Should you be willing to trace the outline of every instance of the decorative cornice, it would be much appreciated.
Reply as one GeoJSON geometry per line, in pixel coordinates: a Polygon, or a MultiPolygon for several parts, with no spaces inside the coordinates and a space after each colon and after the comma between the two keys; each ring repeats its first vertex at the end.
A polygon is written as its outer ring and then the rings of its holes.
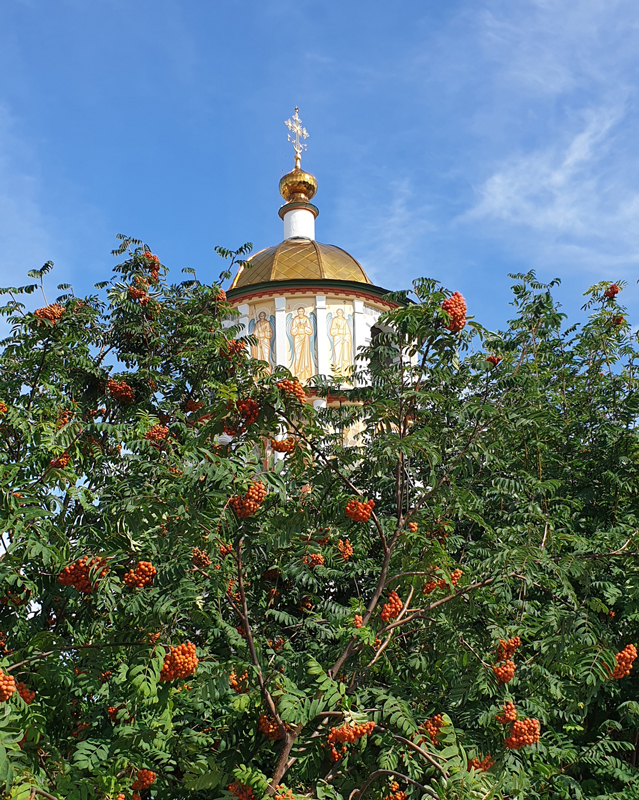
{"type": "Polygon", "coordinates": [[[372,301],[389,309],[395,309],[400,305],[385,298],[389,290],[370,284],[364,284],[360,282],[341,281],[329,279],[325,279],[321,281],[306,279],[298,279],[278,282],[269,281],[228,290],[227,295],[228,300],[235,304],[248,301],[256,297],[263,297],[282,296],[298,294],[325,295],[335,295],[372,301]]]}

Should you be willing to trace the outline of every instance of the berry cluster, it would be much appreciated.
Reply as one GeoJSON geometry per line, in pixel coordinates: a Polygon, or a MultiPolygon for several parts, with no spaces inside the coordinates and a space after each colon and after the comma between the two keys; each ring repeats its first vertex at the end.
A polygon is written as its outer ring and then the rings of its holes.
{"type": "Polygon", "coordinates": [[[425,725],[426,730],[430,737],[433,744],[437,744],[439,734],[444,724],[443,716],[441,714],[437,714],[430,719],[426,720],[425,725]]]}
{"type": "Polygon", "coordinates": [[[187,677],[195,673],[198,662],[195,646],[191,643],[184,643],[175,647],[171,647],[170,652],[165,655],[164,661],[160,675],[160,682],[165,682],[187,677]]]}
{"type": "Polygon", "coordinates": [[[112,674],[112,670],[108,670],[100,673],[99,679],[101,684],[107,683],[112,674]]]}
{"type": "Polygon", "coordinates": [[[66,452],[54,459],[51,459],[49,464],[50,468],[57,469],[64,469],[68,464],[70,460],[70,455],[66,452]]]}
{"type": "Polygon", "coordinates": [[[633,644],[629,644],[620,652],[615,655],[616,663],[617,661],[615,668],[610,677],[612,679],[619,679],[624,677],[629,674],[633,666],[633,663],[637,656],[637,649],[633,644]]]}
{"type": "Polygon", "coordinates": [[[246,669],[241,676],[238,676],[235,668],[230,674],[229,679],[230,685],[236,693],[242,693],[248,691],[248,672],[246,669]]]}
{"type": "Polygon", "coordinates": [[[140,306],[146,306],[149,301],[149,297],[147,291],[139,286],[135,285],[128,286],[128,295],[133,301],[138,302],[140,306]]]}
{"type": "Polygon", "coordinates": [[[5,702],[11,697],[16,690],[16,684],[14,678],[8,674],[4,674],[2,670],[0,670],[0,702],[5,702]]]}
{"type": "Polygon", "coordinates": [[[78,591],[88,594],[92,593],[97,587],[98,579],[104,577],[108,571],[105,560],[100,557],[94,557],[90,559],[85,556],[63,569],[58,579],[61,584],[65,586],[74,586],[78,591]],[[90,579],[90,571],[93,570],[96,577],[96,582],[92,583],[90,579]]]}
{"type": "Polygon", "coordinates": [[[515,663],[511,660],[507,660],[499,664],[493,666],[494,673],[499,683],[504,684],[508,683],[513,679],[516,669],[515,663]]]}
{"type": "Polygon", "coordinates": [[[403,608],[403,604],[396,591],[392,590],[389,595],[389,601],[382,606],[381,617],[382,621],[387,622],[397,617],[403,608]]]}
{"type": "Polygon", "coordinates": [[[500,639],[497,649],[497,659],[498,661],[512,658],[516,651],[521,645],[521,640],[518,635],[507,640],[500,639]]]}
{"type": "Polygon", "coordinates": [[[153,254],[148,250],[143,252],[143,257],[151,261],[152,263],[149,269],[150,278],[152,283],[157,283],[159,278],[159,269],[160,261],[158,256],[153,254]]]}
{"type": "Polygon", "coordinates": [[[300,403],[304,403],[306,398],[305,392],[300,382],[296,379],[292,380],[287,379],[277,382],[277,387],[288,395],[289,399],[295,399],[300,403]]]}
{"type": "Polygon", "coordinates": [[[35,311],[35,316],[41,319],[46,319],[54,324],[64,315],[64,308],[58,303],[54,304],[48,305],[35,311]]]}
{"type": "Polygon", "coordinates": [[[348,538],[345,541],[339,540],[337,544],[337,548],[341,555],[344,561],[348,561],[353,554],[354,550],[348,538]]]}
{"type": "Polygon", "coordinates": [[[407,796],[405,792],[400,790],[398,782],[394,781],[390,785],[390,794],[385,797],[384,800],[406,800],[407,796]]]}
{"type": "Polygon", "coordinates": [[[129,588],[136,588],[140,589],[152,585],[154,577],[157,573],[157,569],[153,566],[151,562],[145,561],[139,561],[136,567],[125,574],[124,581],[129,588]]]}
{"type": "Polygon", "coordinates": [[[282,738],[281,732],[275,720],[262,713],[259,718],[258,723],[258,729],[265,737],[271,741],[276,741],[282,738]]]}
{"type": "Polygon", "coordinates": [[[615,282],[606,289],[604,293],[604,297],[608,299],[614,299],[621,289],[619,287],[615,282]]]}
{"type": "Polygon", "coordinates": [[[230,499],[229,503],[239,518],[246,518],[252,516],[259,508],[268,493],[262,482],[255,481],[244,496],[235,496],[230,499]]]}
{"type": "Polygon", "coordinates": [[[192,562],[195,566],[201,569],[206,569],[211,563],[211,559],[207,552],[196,547],[194,547],[191,554],[192,562]]]}
{"type": "Polygon", "coordinates": [[[277,792],[275,795],[274,800],[295,800],[295,797],[293,791],[278,784],[276,787],[277,792]]]}
{"type": "Polygon", "coordinates": [[[324,558],[320,553],[310,554],[310,557],[304,556],[303,559],[303,563],[308,564],[310,569],[312,569],[317,566],[324,566],[324,558]]]}
{"type": "Polygon", "coordinates": [[[484,757],[476,757],[468,760],[468,767],[483,772],[487,772],[495,763],[494,759],[492,759],[491,754],[487,753],[484,757]]]}
{"type": "MultiPolygon", "coordinates": [[[[430,594],[436,589],[445,589],[448,585],[446,579],[436,579],[432,578],[426,582],[422,590],[423,594],[430,594]]],[[[456,586],[463,573],[461,569],[458,568],[450,574],[450,580],[453,586],[456,586]]],[[[439,566],[435,566],[433,570],[439,570],[439,566]]]]}
{"type": "Polygon", "coordinates": [[[247,426],[255,422],[259,414],[259,406],[254,400],[250,398],[239,400],[236,403],[237,409],[243,420],[245,425],[247,426]]]}
{"type": "Polygon", "coordinates": [[[519,750],[526,746],[532,745],[538,742],[540,738],[540,722],[536,719],[527,719],[515,721],[512,725],[509,736],[505,739],[505,746],[512,750],[519,750]]]}
{"type": "Polygon", "coordinates": [[[269,568],[262,573],[262,579],[267,580],[277,580],[281,575],[281,571],[277,568],[269,568]]]}
{"type": "Polygon", "coordinates": [[[224,558],[228,555],[233,554],[233,546],[230,544],[220,543],[219,548],[220,557],[224,558]]]}
{"type": "Polygon", "coordinates": [[[459,332],[466,326],[466,319],[467,305],[462,295],[458,292],[454,292],[451,297],[443,301],[442,305],[442,309],[450,315],[450,320],[446,328],[452,332],[459,332]]]}
{"type": "Polygon", "coordinates": [[[369,735],[374,731],[375,725],[375,721],[370,721],[365,723],[353,725],[346,723],[338,727],[332,727],[328,735],[328,742],[331,747],[331,760],[337,761],[347,753],[347,744],[356,742],[364,736],[369,735]],[[339,753],[335,747],[335,743],[342,743],[341,753],[339,753]]]}
{"type": "Polygon", "coordinates": [[[620,326],[625,323],[625,317],[622,315],[616,315],[612,317],[611,321],[613,325],[620,326]]]}
{"type": "Polygon", "coordinates": [[[189,413],[194,412],[199,410],[203,407],[203,403],[192,399],[188,399],[184,404],[183,409],[185,413],[189,413]]]}
{"type": "Polygon", "coordinates": [[[296,442],[295,438],[290,437],[286,439],[280,441],[270,438],[270,444],[272,449],[277,452],[290,453],[295,448],[296,442]]]}
{"type": "Polygon", "coordinates": [[[496,714],[495,718],[498,723],[502,725],[506,725],[513,722],[517,721],[517,711],[514,702],[506,702],[503,706],[503,714],[496,714]]]}
{"type": "Polygon", "coordinates": [[[154,771],[146,769],[140,769],[137,773],[136,779],[131,786],[132,790],[137,791],[148,789],[157,780],[157,775],[154,771]]]}
{"type": "Polygon", "coordinates": [[[355,615],[354,618],[354,627],[357,628],[361,628],[363,624],[363,617],[360,615],[355,615]]]}
{"type": "Polygon", "coordinates": [[[505,684],[511,681],[515,675],[516,666],[512,658],[518,648],[521,644],[521,640],[518,635],[507,640],[500,639],[497,649],[496,658],[498,663],[492,667],[499,683],[505,684]]]}
{"type": "Polygon", "coordinates": [[[244,353],[246,345],[244,341],[236,340],[235,339],[227,342],[223,348],[221,354],[225,359],[230,360],[236,355],[244,353]]]}
{"type": "Polygon", "coordinates": [[[412,522],[408,523],[408,530],[411,532],[417,532],[418,528],[418,524],[415,522],[412,522]]]}
{"type": "Polygon", "coordinates": [[[494,355],[490,355],[484,360],[493,366],[497,366],[499,364],[503,357],[494,355]]]}
{"type": "Polygon", "coordinates": [[[352,499],[346,504],[345,511],[346,515],[351,519],[357,522],[364,522],[368,521],[375,505],[375,503],[372,499],[367,502],[363,502],[353,499],[352,499]]]}
{"type": "Polygon", "coordinates": [[[235,781],[228,786],[228,791],[232,794],[239,800],[253,800],[254,796],[253,788],[235,781]]]}
{"type": "Polygon", "coordinates": [[[110,395],[116,400],[121,403],[128,404],[133,403],[135,394],[133,388],[124,381],[109,380],[107,383],[107,389],[110,395]]]}
{"type": "Polygon", "coordinates": [[[154,443],[164,442],[167,438],[169,433],[169,428],[160,424],[156,424],[148,431],[147,431],[144,437],[145,439],[154,443]]]}
{"type": "Polygon", "coordinates": [[[0,415],[3,415],[7,413],[8,409],[8,407],[4,401],[0,401],[0,415]]]}
{"type": "Polygon", "coordinates": [[[30,691],[24,682],[18,682],[16,685],[16,689],[21,697],[27,705],[31,705],[36,695],[35,691],[30,691]]]}

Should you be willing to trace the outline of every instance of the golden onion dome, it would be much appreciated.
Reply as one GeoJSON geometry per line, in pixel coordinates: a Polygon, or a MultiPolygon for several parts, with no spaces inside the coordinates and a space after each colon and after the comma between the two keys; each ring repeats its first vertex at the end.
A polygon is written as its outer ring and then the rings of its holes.
{"type": "Polygon", "coordinates": [[[241,267],[232,283],[231,290],[274,281],[309,280],[329,280],[354,282],[370,284],[370,280],[361,266],[350,254],[337,246],[320,243],[310,239],[297,238],[286,240],[275,246],[267,248],[256,253],[249,259],[246,267],[241,267]]]}
{"type": "Polygon", "coordinates": [[[296,166],[292,171],[286,174],[280,179],[279,186],[280,193],[287,203],[304,202],[310,202],[316,193],[318,186],[315,176],[307,172],[296,166]]]}

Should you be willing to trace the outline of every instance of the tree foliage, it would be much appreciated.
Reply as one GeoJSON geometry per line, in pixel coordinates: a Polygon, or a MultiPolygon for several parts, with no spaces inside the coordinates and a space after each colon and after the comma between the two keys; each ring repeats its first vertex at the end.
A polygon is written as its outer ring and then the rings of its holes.
{"type": "MultiPolygon", "coordinates": [[[[412,297],[380,319],[379,332],[361,355],[353,386],[320,377],[306,394],[328,399],[328,407],[302,402],[300,389],[282,367],[271,374],[238,343],[234,313],[219,284],[167,283],[165,268],[142,242],[124,237],[115,253],[125,259],[91,297],[77,298],[67,285],[56,302],[30,311],[52,264],[29,274],[38,283],[2,290],[11,331],[0,354],[0,572],[2,649],[0,779],[10,797],[97,798],[319,798],[596,798],[638,798],[639,679],[614,656],[639,639],[637,341],[608,282],[588,290],[585,322],[568,327],[547,286],[530,274],[514,276],[514,318],[504,332],[491,333],[472,320],[460,331],[445,309],[451,293],[432,280],[416,281],[412,297]]],[[[217,250],[232,266],[251,251],[217,250]]]]}

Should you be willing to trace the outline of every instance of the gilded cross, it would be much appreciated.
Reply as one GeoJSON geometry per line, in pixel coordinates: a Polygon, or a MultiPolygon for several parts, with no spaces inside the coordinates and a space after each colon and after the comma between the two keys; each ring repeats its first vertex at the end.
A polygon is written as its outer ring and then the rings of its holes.
{"type": "Polygon", "coordinates": [[[302,122],[299,116],[299,110],[296,106],[295,112],[291,119],[287,120],[285,124],[288,128],[290,132],[288,135],[288,141],[293,143],[295,154],[295,164],[296,168],[300,168],[301,162],[301,154],[308,147],[299,140],[307,139],[309,135],[305,128],[302,126],[302,122]]]}

